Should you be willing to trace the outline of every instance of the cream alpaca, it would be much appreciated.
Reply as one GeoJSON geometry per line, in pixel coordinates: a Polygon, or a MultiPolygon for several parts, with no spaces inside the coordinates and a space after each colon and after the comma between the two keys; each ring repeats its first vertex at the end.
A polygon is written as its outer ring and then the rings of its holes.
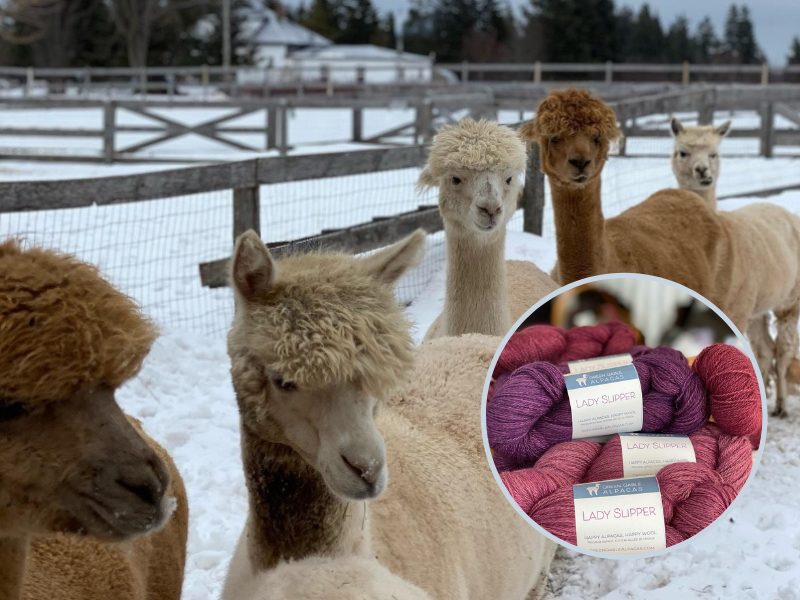
{"type": "MultiPolygon", "coordinates": [[[[730,257],[726,268],[730,289],[721,306],[738,328],[747,334],[765,383],[774,375],[776,383],[776,401],[775,414],[785,416],[785,399],[790,394],[789,383],[796,383],[798,342],[797,332],[800,295],[800,218],[776,205],[761,202],[733,211],[721,211],[717,214],[729,234],[727,253],[730,257]],[[774,341],[769,332],[769,311],[776,315],[778,334],[774,341]]],[[[712,209],[717,209],[716,190],[720,169],[719,142],[730,131],[730,121],[718,127],[685,127],[678,119],[673,119],[671,126],[676,141],[672,161],[673,171],[680,186],[700,194],[712,209]]]]}
{"type": "Polygon", "coordinates": [[[222,597],[237,599],[262,573],[286,561],[318,555],[329,557],[372,556],[395,574],[439,600],[478,598],[521,600],[532,591],[541,592],[554,545],[522,523],[489,474],[475,417],[486,372],[499,340],[471,335],[437,340],[414,351],[403,315],[395,300],[391,284],[421,257],[425,235],[418,233],[363,260],[344,255],[311,254],[274,261],[256,233],[242,235],[234,253],[232,277],[236,294],[236,314],[229,338],[233,380],[242,419],[242,451],[250,504],[246,526],[235,552],[222,597]],[[300,385],[296,378],[315,365],[326,376],[300,385]],[[375,417],[380,399],[386,405],[375,417]],[[388,472],[393,478],[385,493],[388,472]]]}
{"type": "Polygon", "coordinates": [[[717,302],[719,295],[715,283],[720,256],[720,247],[725,231],[715,214],[696,194],[682,190],[662,190],[638,205],[611,219],[604,219],[601,202],[601,173],[608,156],[609,144],[620,136],[614,112],[587,91],[573,89],[551,93],[539,106],[534,121],[521,127],[522,138],[540,144],[543,170],[551,186],[556,229],[558,260],[552,276],[561,286],[592,275],[621,272],[644,273],[663,277],[682,284],[717,302]]]}
{"type": "Polygon", "coordinates": [[[505,261],[506,225],[513,215],[521,192],[520,177],[525,170],[527,159],[525,147],[516,132],[509,128],[486,120],[475,121],[467,117],[457,125],[443,127],[434,139],[427,164],[419,177],[418,188],[438,187],[440,211],[444,222],[447,246],[447,279],[444,311],[429,328],[426,339],[472,333],[504,336],[515,321],[540,299],[557,288],[556,283],[532,263],[524,261],[505,261]]]}
{"type": "Polygon", "coordinates": [[[719,126],[705,126],[685,127],[676,117],[671,122],[671,131],[674,138],[674,146],[671,163],[673,172],[678,182],[679,188],[693,191],[702,197],[711,209],[716,210],[717,206],[716,189],[720,171],[719,146],[721,141],[730,132],[731,120],[719,126]]]}
{"type": "Polygon", "coordinates": [[[433,600],[417,587],[394,575],[372,558],[349,557],[335,558],[312,557],[303,560],[281,564],[273,569],[260,573],[240,595],[239,600],[433,600]]]}
{"type": "Polygon", "coordinates": [[[155,337],[155,330],[131,300],[113,288],[94,268],[71,257],[40,249],[24,250],[15,241],[0,243],[0,454],[0,497],[4,498],[0,519],[0,597],[4,600],[109,600],[177,600],[181,594],[188,523],[187,500],[181,479],[167,453],[144,434],[138,422],[124,416],[114,399],[115,388],[136,374],[155,337]]]}

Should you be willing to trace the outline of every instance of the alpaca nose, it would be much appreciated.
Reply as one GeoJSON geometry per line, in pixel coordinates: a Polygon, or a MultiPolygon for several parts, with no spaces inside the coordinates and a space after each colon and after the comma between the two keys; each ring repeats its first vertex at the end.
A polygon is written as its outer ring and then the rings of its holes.
{"type": "Polygon", "coordinates": [[[704,166],[699,165],[695,167],[695,171],[700,175],[703,176],[707,174],[708,168],[704,166]]]}
{"type": "Polygon", "coordinates": [[[586,169],[584,168],[589,165],[591,161],[590,159],[577,158],[573,159],[569,159],[569,163],[574,166],[580,170],[586,169]]]}
{"type": "Polygon", "coordinates": [[[349,458],[342,453],[341,457],[346,466],[357,476],[369,484],[374,484],[381,472],[382,464],[378,461],[366,461],[357,459],[353,457],[349,458]]]}
{"type": "Polygon", "coordinates": [[[478,210],[490,217],[493,217],[500,214],[502,211],[502,205],[485,205],[483,206],[479,205],[478,210]]]}

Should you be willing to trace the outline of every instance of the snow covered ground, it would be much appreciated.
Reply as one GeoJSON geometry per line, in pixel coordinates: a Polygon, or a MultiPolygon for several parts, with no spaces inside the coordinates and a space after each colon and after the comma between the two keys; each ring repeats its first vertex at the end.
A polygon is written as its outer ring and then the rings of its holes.
{"type": "MultiPolygon", "coordinates": [[[[219,596],[226,568],[246,514],[246,496],[239,454],[238,416],[229,376],[224,334],[231,315],[230,291],[199,288],[197,263],[226,256],[230,249],[230,196],[222,193],[136,204],[0,216],[0,235],[25,234],[33,241],[66,249],[101,265],[115,283],[136,297],[162,326],[162,333],[140,376],[120,390],[120,402],[171,452],[186,482],[191,506],[191,524],[184,599],[211,600],[219,596]]],[[[552,572],[553,598],[583,599],[594,598],[727,598],[800,600],[800,497],[794,492],[800,472],[800,437],[794,432],[800,423],[800,401],[792,398],[788,407],[792,419],[770,422],[765,453],[757,478],[714,534],[683,545],[664,558],[630,561],[606,561],[560,550],[552,572]]],[[[360,222],[379,214],[392,214],[434,201],[432,196],[420,198],[412,191],[417,170],[266,187],[262,191],[262,224],[267,240],[291,239],[327,228],[360,222]]],[[[604,174],[604,203],[607,217],[618,213],[660,188],[674,186],[668,159],[670,140],[631,140],[627,148],[663,156],[643,158],[612,158],[604,174]]],[[[725,140],[723,147],[723,171],[720,196],[800,183],[800,160],[785,157],[767,160],[756,157],[752,140],[725,140]]],[[[415,326],[418,341],[442,307],[444,295],[443,247],[441,233],[430,241],[427,262],[401,283],[401,297],[415,326]]],[[[127,173],[166,166],[62,164],[19,162],[0,163],[0,180],[46,179],[127,173]]],[[[519,214],[506,243],[509,258],[531,260],[547,271],[555,263],[555,240],[549,198],[545,213],[545,234],[541,238],[522,233],[519,214]]],[[[349,118],[333,119],[328,112],[293,119],[292,130],[306,143],[335,140],[349,127],[349,118]]],[[[407,117],[400,109],[396,114],[368,116],[368,132],[391,127],[407,117]]],[[[800,190],[768,199],[800,215],[800,190]]],[[[726,210],[762,199],[744,198],[721,203],[726,210]]],[[[23,126],[16,115],[2,114],[0,124],[23,126]]],[[[507,122],[519,120],[517,112],[500,115],[507,122]]],[[[744,127],[752,116],[741,115],[736,123],[744,127]]]]}

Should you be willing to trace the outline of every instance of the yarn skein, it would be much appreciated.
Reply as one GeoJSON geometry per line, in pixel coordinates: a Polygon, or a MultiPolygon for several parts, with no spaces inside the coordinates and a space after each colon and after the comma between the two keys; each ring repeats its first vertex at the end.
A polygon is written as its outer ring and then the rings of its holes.
{"type": "MultiPolygon", "coordinates": [[[[500,473],[501,479],[519,506],[527,513],[535,503],[543,499],[560,487],[564,486],[623,478],[624,474],[622,459],[621,437],[615,434],[604,446],[590,440],[580,440],[561,443],[547,450],[533,467],[500,473]]],[[[737,494],[741,490],[752,468],[752,457],[749,443],[746,437],[726,434],[716,424],[708,423],[701,430],[689,435],[693,446],[697,463],[717,472],[724,482],[730,485],[737,494]]]]}
{"type": "MultiPolygon", "coordinates": [[[[495,451],[519,464],[531,464],[549,448],[558,443],[570,441],[572,437],[572,418],[564,378],[558,367],[549,363],[537,362],[518,368],[494,394],[492,401],[487,403],[486,418],[489,445],[495,451]]],[[[652,432],[688,434],[701,428],[709,416],[705,387],[697,373],[691,370],[686,362],[679,362],[658,353],[649,353],[634,360],[643,395],[643,421],[642,432],[652,432]]]]}
{"type": "MultiPolygon", "coordinates": [[[[672,546],[693,536],[719,518],[736,496],[733,486],[723,481],[719,474],[703,465],[695,463],[675,463],[662,468],[656,475],[661,492],[667,546],[672,546]]],[[[576,545],[577,540],[572,486],[564,486],[536,503],[528,511],[529,516],[543,528],[566,542],[576,545]]]]}
{"type": "Polygon", "coordinates": [[[578,327],[567,330],[547,325],[535,325],[515,332],[509,339],[496,363],[493,375],[495,379],[504,373],[509,373],[526,364],[537,362],[561,363],[570,361],[624,353],[634,346],[636,339],[635,331],[620,321],[615,321],[592,326],[578,327]]]}

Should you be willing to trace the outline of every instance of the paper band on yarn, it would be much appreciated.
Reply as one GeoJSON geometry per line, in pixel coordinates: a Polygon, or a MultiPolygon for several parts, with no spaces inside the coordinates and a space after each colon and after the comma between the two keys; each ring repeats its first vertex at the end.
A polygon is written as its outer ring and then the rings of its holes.
{"type": "Polygon", "coordinates": [[[617,367],[633,363],[633,358],[629,353],[621,354],[566,362],[570,373],[582,373],[590,371],[600,370],[617,367]]]}
{"type": "Polygon", "coordinates": [[[693,445],[690,438],[685,435],[628,433],[619,433],[622,452],[623,471],[624,477],[641,477],[654,475],[663,467],[673,463],[690,462],[696,462],[696,458],[693,445]]]}
{"type": "Polygon", "coordinates": [[[614,368],[564,376],[568,395],[572,419],[572,440],[623,432],[635,432],[641,430],[643,422],[643,396],[636,368],[631,364],[614,368]]]}
{"type": "Polygon", "coordinates": [[[578,547],[599,552],[622,554],[644,553],[666,548],[666,535],[661,494],[657,479],[653,477],[629,478],[585,484],[573,485],[573,493],[578,547]]]}

